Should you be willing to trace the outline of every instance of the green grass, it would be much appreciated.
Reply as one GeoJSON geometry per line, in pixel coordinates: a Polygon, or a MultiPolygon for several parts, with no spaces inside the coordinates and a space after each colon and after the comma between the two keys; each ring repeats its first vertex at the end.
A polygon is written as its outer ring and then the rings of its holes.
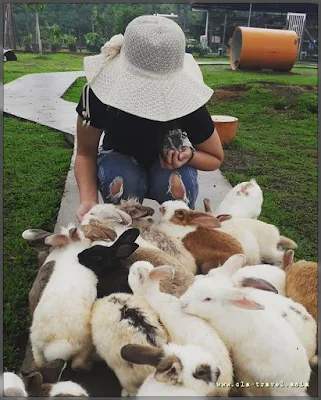
{"type": "MultiPolygon", "coordinates": [[[[313,86],[317,86],[317,69],[301,68],[293,68],[292,72],[288,73],[260,72],[238,71],[233,71],[227,66],[216,65],[212,66],[201,66],[205,83],[214,89],[223,87],[227,85],[244,85],[254,83],[263,83],[261,82],[284,84],[292,85],[313,86]]],[[[72,86],[67,90],[63,96],[65,100],[78,103],[81,94],[82,88],[86,81],[86,78],[78,78],[72,86]]]]}
{"type": "Polygon", "coordinates": [[[268,88],[261,85],[255,85],[247,88],[239,99],[232,98],[223,101],[215,98],[208,105],[211,114],[226,114],[235,116],[240,119],[237,137],[234,142],[225,149],[225,161],[221,169],[223,173],[232,185],[255,177],[264,192],[264,203],[260,219],[278,226],[282,234],[290,237],[297,242],[299,246],[295,253],[296,259],[317,260],[317,199],[318,195],[317,184],[317,92],[294,91],[294,88],[273,85],[268,88]]]}
{"type": "Polygon", "coordinates": [[[63,54],[39,55],[19,53],[17,56],[18,60],[16,61],[4,63],[4,84],[5,84],[24,75],[34,73],[52,72],[73,71],[79,71],[83,70],[83,57],[78,55],[63,54]]]}
{"type": "Polygon", "coordinates": [[[23,122],[14,118],[4,117],[4,175],[3,198],[4,239],[4,366],[10,370],[15,370],[19,366],[24,350],[21,346],[21,341],[25,336],[29,325],[28,310],[28,293],[38,268],[34,253],[29,247],[21,235],[24,230],[30,228],[53,229],[59,209],[64,187],[65,176],[69,166],[72,150],[67,148],[63,135],[58,132],[30,122],[23,122]]]}

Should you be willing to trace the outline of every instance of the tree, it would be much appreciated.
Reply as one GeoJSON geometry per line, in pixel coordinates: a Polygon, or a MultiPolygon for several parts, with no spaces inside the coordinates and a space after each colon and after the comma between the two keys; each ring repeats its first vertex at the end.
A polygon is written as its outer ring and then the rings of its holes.
{"type": "Polygon", "coordinates": [[[42,46],[40,30],[39,19],[39,12],[41,12],[45,9],[46,5],[44,4],[24,4],[24,7],[28,8],[26,9],[31,9],[35,13],[36,25],[36,38],[38,46],[39,54],[43,55],[42,50],[42,46]]]}
{"type": "Polygon", "coordinates": [[[7,4],[6,7],[5,26],[5,43],[4,43],[6,48],[10,48],[15,50],[16,48],[14,37],[13,26],[12,6],[11,4],[7,4]]]}

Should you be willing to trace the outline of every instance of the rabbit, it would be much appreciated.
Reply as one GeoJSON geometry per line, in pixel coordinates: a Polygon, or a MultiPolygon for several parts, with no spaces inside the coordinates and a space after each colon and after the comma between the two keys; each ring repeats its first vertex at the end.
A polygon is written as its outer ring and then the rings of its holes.
{"type": "Polygon", "coordinates": [[[132,293],[128,283],[128,275],[130,265],[139,260],[147,260],[152,262],[156,265],[161,265],[171,262],[176,272],[175,279],[162,282],[162,290],[178,297],[185,292],[194,279],[194,275],[188,271],[173,257],[158,249],[145,248],[141,248],[134,242],[139,235],[139,231],[136,227],[123,232],[111,246],[96,245],[79,253],[78,256],[79,263],[93,271],[98,278],[97,293],[98,298],[117,292],[132,293]]]}
{"type": "Polygon", "coordinates": [[[149,346],[130,344],[124,346],[121,350],[121,356],[127,361],[136,364],[150,365],[156,368],[146,379],[138,391],[137,396],[177,396],[209,396],[216,391],[216,383],[220,375],[220,371],[214,358],[201,348],[196,346],[169,343],[161,348],[154,348],[149,346]]]}
{"type": "MultiPolygon", "coordinates": [[[[302,305],[287,297],[278,295],[277,289],[269,282],[261,278],[256,277],[238,275],[238,273],[243,271],[242,265],[246,262],[244,255],[237,255],[230,258],[223,266],[209,272],[208,277],[214,279],[217,286],[221,279],[224,286],[226,280],[230,280],[234,287],[243,289],[244,293],[249,295],[267,309],[274,311],[280,316],[286,320],[293,329],[297,335],[305,349],[310,363],[313,367],[317,361],[316,354],[317,339],[316,341],[317,325],[313,318],[302,305]]],[[[279,267],[270,267],[277,269],[279,267]]],[[[250,269],[254,267],[246,267],[250,269]]]]}
{"type": "MultiPolygon", "coordinates": [[[[22,237],[27,240],[32,247],[36,246],[46,249],[45,256],[38,271],[37,275],[29,292],[29,313],[32,318],[34,311],[38,304],[42,294],[54,270],[56,263],[55,258],[58,258],[69,245],[72,241],[77,241],[77,231],[73,228],[65,237],[60,235],[55,234],[56,236],[51,232],[44,231],[40,229],[30,229],[26,230],[22,233],[22,237]],[[51,261],[45,261],[50,255],[51,261]],[[46,239],[49,243],[45,243],[46,239]]],[[[20,371],[23,376],[33,371],[37,371],[33,355],[31,342],[29,337],[26,348],[25,355],[20,371]]],[[[45,382],[53,383],[44,374],[45,365],[41,371],[45,378],[45,382]]],[[[48,368],[52,369],[50,363],[48,363],[48,368]]]]}
{"type": "Polygon", "coordinates": [[[152,208],[141,205],[136,199],[130,199],[126,201],[121,199],[120,205],[116,207],[128,214],[132,219],[132,227],[139,228],[141,237],[161,250],[174,257],[187,269],[195,275],[197,271],[197,266],[194,257],[186,251],[180,240],[169,236],[160,230],[155,222],[151,222],[150,220],[143,219],[143,217],[153,215],[154,211],[152,208]]]}
{"type": "Polygon", "coordinates": [[[297,248],[297,244],[292,240],[284,236],[281,236],[277,227],[271,224],[268,224],[262,221],[248,218],[229,218],[224,215],[216,217],[221,221],[221,226],[218,230],[222,232],[228,233],[241,242],[248,264],[256,265],[262,262],[278,266],[280,265],[284,254],[284,250],[280,250],[279,247],[290,248],[292,249],[297,248]],[[256,242],[256,260],[253,254],[252,247],[254,248],[256,242]],[[249,261],[249,257],[251,257],[251,262],[249,261]]]}
{"type": "Polygon", "coordinates": [[[318,263],[309,261],[301,260],[293,263],[294,254],[293,250],[288,250],[284,255],[281,266],[286,275],[285,284],[286,295],[295,301],[302,304],[312,316],[317,323],[318,321],[318,315],[317,311],[318,305],[318,263]]]}
{"type": "Polygon", "coordinates": [[[158,317],[145,300],[139,297],[131,294],[121,293],[115,293],[95,301],[92,311],[91,323],[92,335],[92,339],[98,354],[108,365],[114,371],[122,386],[122,396],[132,395],[136,395],[138,389],[148,375],[155,369],[150,366],[140,366],[131,364],[122,359],[120,353],[122,347],[129,343],[161,347],[168,342],[168,334],[166,330],[159,320],[158,317]]]}
{"type": "Polygon", "coordinates": [[[28,397],[28,394],[26,390],[25,385],[21,377],[16,374],[12,372],[5,372],[4,371],[3,376],[4,397],[28,397]]]}
{"type": "MultiPolygon", "coordinates": [[[[252,385],[239,388],[243,396],[307,396],[306,387],[309,381],[311,371],[306,351],[292,328],[284,318],[258,302],[254,296],[247,294],[244,290],[234,287],[231,281],[228,277],[216,280],[209,277],[205,277],[196,280],[180,299],[181,310],[188,315],[196,316],[203,318],[211,324],[224,339],[231,351],[236,380],[251,383],[259,382],[264,383],[269,383],[269,387],[252,385]],[[303,387],[298,388],[292,385],[299,382],[304,382],[303,387]],[[271,385],[282,381],[284,385],[271,385]]],[[[244,255],[234,255],[225,263],[224,267],[232,270],[244,262],[244,255]]]]}
{"type": "Polygon", "coordinates": [[[59,381],[62,373],[66,366],[66,362],[64,362],[61,369],[56,368],[55,373],[57,374],[55,383],[45,383],[43,375],[38,371],[33,372],[27,375],[24,379],[29,393],[31,397],[89,397],[89,395],[85,389],[77,383],[70,381],[59,381]]]}
{"type": "Polygon", "coordinates": [[[263,195],[262,191],[260,187],[257,183],[255,179],[252,179],[248,182],[244,182],[240,183],[231,189],[227,194],[223,200],[218,206],[215,210],[214,216],[217,216],[223,214],[231,214],[233,217],[257,219],[261,214],[263,199],[263,195]]]}
{"type": "Polygon", "coordinates": [[[90,369],[89,355],[92,350],[90,327],[90,319],[91,307],[97,296],[97,277],[93,272],[79,264],[77,254],[91,245],[91,241],[85,238],[84,234],[80,229],[71,225],[66,228],[62,228],[60,233],[49,236],[45,239],[45,243],[57,248],[47,256],[47,262],[55,260],[55,266],[48,282],[43,290],[39,301],[34,310],[32,324],[30,330],[30,338],[34,360],[37,367],[42,367],[48,362],[57,359],[67,360],[72,358],[72,369],[90,369]]]}
{"type": "Polygon", "coordinates": [[[174,237],[181,240],[187,252],[193,256],[199,269],[198,273],[206,274],[211,268],[215,268],[226,261],[233,254],[243,253],[243,249],[239,241],[230,235],[213,228],[218,228],[222,225],[214,216],[207,213],[190,210],[186,204],[182,201],[174,200],[176,201],[167,201],[162,204],[160,209],[161,213],[161,219],[159,224],[159,228],[170,237],[174,237]]]}
{"type": "MultiPolygon", "coordinates": [[[[169,341],[175,343],[183,345],[193,345],[201,347],[216,360],[221,373],[218,382],[229,384],[233,382],[233,372],[232,363],[227,349],[222,340],[212,328],[204,321],[196,317],[186,315],[181,311],[180,306],[179,299],[169,294],[159,291],[159,282],[164,279],[168,279],[173,277],[175,272],[173,268],[169,266],[163,266],[155,267],[147,261],[138,261],[131,266],[128,278],[129,285],[133,291],[134,295],[143,297],[157,314],[169,335],[169,341]]],[[[215,395],[222,396],[228,395],[229,387],[222,387],[218,386],[215,391],[215,395]]]]}
{"type": "MultiPolygon", "coordinates": [[[[222,214],[215,217],[221,222],[221,226],[218,230],[229,234],[236,238],[241,244],[243,248],[243,252],[246,257],[248,265],[256,265],[261,263],[262,261],[273,265],[280,265],[284,252],[279,249],[279,247],[297,248],[297,244],[292,240],[284,236],[280,235],[278,228],[273,225],[257,220],[248,218],[236,218],[229,214],[222,214]]],[[[212,208],[208,199],[204,199],[204,206],[207,213],[212,213],[212,208]]]]}

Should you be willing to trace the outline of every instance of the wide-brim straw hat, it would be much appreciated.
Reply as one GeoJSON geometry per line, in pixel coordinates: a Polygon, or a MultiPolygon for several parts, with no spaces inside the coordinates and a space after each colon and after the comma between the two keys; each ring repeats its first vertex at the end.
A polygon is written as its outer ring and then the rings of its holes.
{"type": "Polygon", "coordinates": [[[101,48],[101,55],[84,57],[84,70],[89,85],[99,100],[105,104],[116,108],[133,115],[156,121],[169,121],[189,114],[203,106],[212,96],[213,90],[205,84],[199,67],[192,55],[185,53],[186,43],[184,33],[177,23],[164,17],[154,16],[141,16],[130,22],[125,31],[124,36],[120,34],[115,36],[101,48]]]}

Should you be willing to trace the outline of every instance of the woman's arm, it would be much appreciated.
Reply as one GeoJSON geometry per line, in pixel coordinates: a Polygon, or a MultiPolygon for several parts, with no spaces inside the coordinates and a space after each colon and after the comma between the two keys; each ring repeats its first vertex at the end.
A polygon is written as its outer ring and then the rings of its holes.
{"type": "Polygon", "coordinates": [[[96,166],[98,145],[102,130],[89,126],[82,126],[83,119],[78,115],[77,124],[77,150],[74,168],[75,175],[79,190],[81,204],[78,210],[77,215],[78,219],[81,221],[84,214],[89,211],[91,207],[98,203],[97,174],[97,168],[96,166]]]}
{"type": "Polygon", "coordinates": [[[213,133],[207,140],[200,144],[195,145],[196,151],[191,161],[187,162],[188,165],[190,165],[199,170],[206,171],[214,171],[220,167],[224,159],[224,154],[221,142],[216,129],[215,129],[213,133]]]}

